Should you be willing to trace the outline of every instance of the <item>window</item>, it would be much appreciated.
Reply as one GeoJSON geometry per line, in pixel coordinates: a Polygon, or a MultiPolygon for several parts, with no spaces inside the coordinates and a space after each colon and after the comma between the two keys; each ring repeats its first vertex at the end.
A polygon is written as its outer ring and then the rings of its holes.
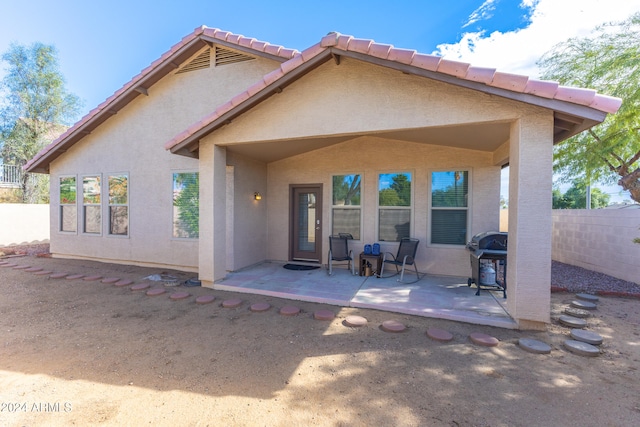
{"type": "Polygon", "coordinates": [[[101,234],[101,176],[84,176],[83,181],[83,232],[90,234],[101,234]]]}
{"type": "Polygon", "coordinates": [[[405,237],[410,237],[411,213],[412,206],[411,187],[411,173],[379,174],[378,229],[378,237],[380,241],[399,241],[405,237]]]}
{"type": "Polygon", "coordinates": [[[333,175],[332,221],[332,234],[347,233],[351,234],[355,240],[360,240],[361,204],[361,178],[359,174],[353,174],[349,175],[333,175]]]}
{"type": "Polygon", "coordinates": [[[109,226],[109,235],[128,236],[128,176],[125,174],[115,174],[108,176],[107,182],[108,186],[108,204],[109,226]]]}
{"type": "Polygon", "coordinates": [[[431,186],[431,244],[466,245],[467,239],[468,203],[469,175],[468,171],[448,171],[444,172],[433,172],[431,186]]]}
{"type": "Polygon", "coordinates": [[[199,176],[197,172],[182,172],[173,174],[173,237],[180,238],[199,238],[199,176]]]}
{"type": "Polygon", "coordinates": [[[77,214],[76,197],[77,193],[76,182],[76,176],[72,177],[59,177],[59,186],[60,194],[59,198],[60,210],[60,231],[67,232],[77,232],[77,214]]]}

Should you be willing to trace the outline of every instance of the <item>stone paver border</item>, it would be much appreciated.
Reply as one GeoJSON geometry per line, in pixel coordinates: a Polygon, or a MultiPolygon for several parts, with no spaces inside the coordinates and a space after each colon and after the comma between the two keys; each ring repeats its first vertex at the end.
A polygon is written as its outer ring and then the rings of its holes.
{"type": "MultiPolygon", "coordinates": [[[[583,330],[587,323],[583,318],[591,316],[588,310],[595,310],[598,306],[594,303],[600,299],[596,296],[589,294],[577,294],[575,300],[564,310],[565,314],[558,319],[560,324],[573,327],[570,334],[572,339],[564,340],[564,348],[572,353],[588,357],[595,357],[601,354],[601,350],[596,346],[602,344],[602,337],[594,332],[583,330]]],[[[21,270],[54,279],[59,279],[93,281],[101,280],[102,283],[112,284],[116,287],[132,286],[133,280],[110,277],[104,278],[99,275],[72,274],[65,272],[59,272],[55,273],[41,268],[15,264],[7,261],[0,261],[0,267],[21,270]]],[[[518,346],[526,351],[538,354],[549,354],[552,347],[542,341],[522,337],[518,342],[518,346]]],[[[480,346],[493,347],[499,345],[500,341],[496,338],[479,332],[474,332],[469,335],[471,342],[480,346]]],[[[130,287],[132,291],[145,290],[146,295],[151,296],[161,295],[167,292],[164,287],[151,287],[150,283],[144,282],[130,287]]],[[[447,342],[453,340],[453,336],[450,332],[437,328],[429,328],[426,332],[427,336],[436,341],[447,342]]],[[[387,332],[403,332],[407,330],[407,326],[396,320],[386,320],[380,326],[381,330],[387,332]]],[[[343,325],[349,327],[359,327],[366,326],[368,319],[355,315],[351,315],[345,318],[343,325]]],[[[313,312],[313,318],[317,320],[332,320],[336,317],[334,311],[323,309],[313,312]]],[[[286,305],[278,311],[281,316],[295,316],[300,313],[300,309],[294,306],[286,305]]],[[[257,313],[268,311],[272,306],[265,302],[259,302],[250,305],[249,310],[257,313]]],[[[226,308],[237,308],[243,304],[243,300],[235,297],[222,302],[220,306],[226,308]]],[[[168,297],[172,300],[181,300],[190,297],[190,293],[176,290],[168,297]]],[[[212,295],[202,295],[196,298],[196,304],[209,304],[217,298],[212,295]]]]}

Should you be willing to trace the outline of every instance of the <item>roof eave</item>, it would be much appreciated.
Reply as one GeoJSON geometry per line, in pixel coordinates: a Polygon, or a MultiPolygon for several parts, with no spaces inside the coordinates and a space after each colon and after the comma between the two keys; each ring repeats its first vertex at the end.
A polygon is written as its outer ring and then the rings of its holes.
{"type": "MultiPolygon", "coordinates": [[[[207,41],[203,40],[202,36],[198,36],[181,47],[149,71],[143,70],[140,74],[139,80],[133,79],[121,93],[116,92],[106,101],[98,107],[99,111],[92,116],[53,145],[51,149],[24,169],[28,172],[40,172],[48,173],[49,164],[80,140],[91,133],[95,129],[127,105],[134,99],[143,94],[154,84],[174,70],[178,68],[180,64],[199,50],[208,45],[207,41]]],[[[89,111],[88,116],[93,113],[89,111]]]]}
{"type": "Polygon", "coordinates": [[[248,47],[233,43],[210,36],[206,35],[199,36],[204,41],[210,46],[217,44],[235,50],[255,56],[261,57],[276,61],[282,63],[287,61],[291,58],[286,58],[281,56],[275,55],[248,47]]]}
{"type": "Polygon", "coordinates": [[[521,102],[551,110],[565,117],[572,117],[576,118],[574,125],[565,131],[554,134],[554,144],[566,139],[602,122],[606,118],[607,113],[588,106],[575,104],[571,102],[547,98],[525,93],[516,92],[474,81],[463,79],[450,75],[425,69],[415,66],[352,51],[345,50],[334,47],[329,47],[323,52],[282,77],[234,108],[192,134],[170,149],[171,153],[191,156],[198,148],[199,140],[226,124],[264,100],[268,98],[321,64],[332,58],[338,63],[340,57],[347,57],[371,63],[400,71],[404,73],[416,75],[500,97],[521,102]]]}
{"type": "Polygon", "coordinates": [[[432,71],[411,65],[405,64],[390,60],[373,57],[373,56],[352,51],[347,51],[332,47],[331,50],[334,55],[349,57],[400,71],[406,73],[426,77],[435,80],[478,91],[491,95],[526,103],[570,115],[577,116],[600,123],[606,118],[607,113],[595,109],[590,107],[555,99],[546,98],[530,94],[513,91],[488,85],[483,83],[460,78],[440,72],[432,71]]]}

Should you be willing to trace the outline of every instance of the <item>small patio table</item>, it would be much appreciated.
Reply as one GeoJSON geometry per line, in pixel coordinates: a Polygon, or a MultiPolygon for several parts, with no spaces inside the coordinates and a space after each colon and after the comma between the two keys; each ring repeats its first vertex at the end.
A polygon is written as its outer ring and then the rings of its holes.
{"type": "Polygon", "coordinates": [[[372,275],[379,277],[381,267],[383,258],[382,253],[378,255],[368,254],[361,252],[359,258],[359,276],[365,276],[365,270],[369,263],[371,264],[372,270],[372,275]]]}

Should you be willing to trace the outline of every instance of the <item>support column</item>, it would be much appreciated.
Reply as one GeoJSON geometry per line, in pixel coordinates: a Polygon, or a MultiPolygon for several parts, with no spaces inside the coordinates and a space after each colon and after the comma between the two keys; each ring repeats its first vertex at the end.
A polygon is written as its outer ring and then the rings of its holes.
{"type": "Polygon", "coordinates": [[[507,307],[509,312],[517,322],[520,329],[545,329],[550,320],[551,241],[552,235],[552,168],[553,146],[553,116],[551,112],[542,112],[535,115],[528,115],[511,124],[509,162],[510,166],[509,189],[509,226],[507,288],[507,307]]]}
{"type": "Polygon", "coordinates": [[[226,273],[226,206],[227,202],[226,187],[226,148],[211,144],[201,143],[199,151],[200,179],[200,206],[199,210],[200,218],[199,247],[199,277],[204,287],[213,287],[214,281],[224,278],[226,273]]]}

